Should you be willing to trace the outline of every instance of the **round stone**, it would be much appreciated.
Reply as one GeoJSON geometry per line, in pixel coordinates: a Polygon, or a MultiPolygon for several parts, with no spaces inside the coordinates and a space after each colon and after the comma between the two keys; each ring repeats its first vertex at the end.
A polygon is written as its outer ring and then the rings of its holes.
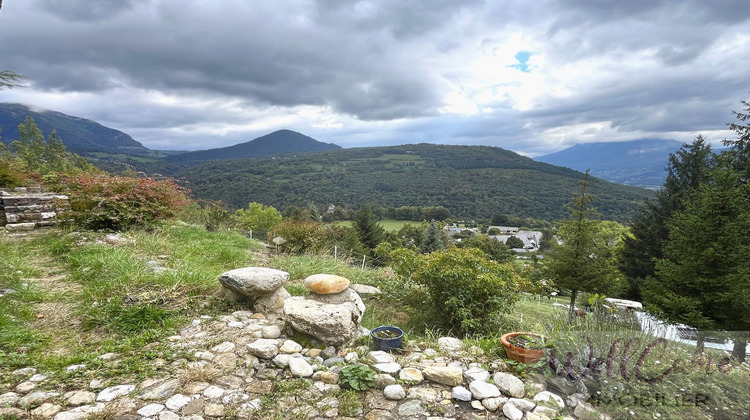
{"type": "Polygon", "coordinates": [[[392,400],[401,400],[406,397],[406,393],[403,387],[398,384],[393,385],[389,385],[384,388],[384,395],[387,399],[392,400]]]}
{"type": "Polygon", "coordinates": [[[307,289],[316,294],[335,294],[343,292],[350,284],[349,280],[341,276],[326,274],[316,274],[308,277],[303,281],[307,289]]]}

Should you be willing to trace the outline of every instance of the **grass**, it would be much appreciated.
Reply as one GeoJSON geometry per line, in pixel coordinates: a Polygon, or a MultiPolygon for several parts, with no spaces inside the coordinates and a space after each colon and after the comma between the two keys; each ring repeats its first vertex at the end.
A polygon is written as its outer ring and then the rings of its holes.
{"type": "MultiPolygon", "coordinates": [[[[18,367],[33,366],[50,375],[49,384],[62,390],[84,387],[93,377],[104,378],[111,384],[151,377],[159,372],[157,358],[168,363],[188,356],[160,342],[199,315],[223,315],[235,309],[223,301],[211,297],[220,288],[216,277],[225,270],[257,264],[256,255],[264,246],[235,233],[214,232],[178,223],[163,225],[150,232],[133,231],[123,235],[127,240],[118,245],[102,244],[103,234],[89,233],[46,232],[21,239],[0,234],[0,288],[16,291],[0,298],[0,377],[8,377],[18,367]],[[107,351],[121,354],[119,363],[105,363],[96,358],[107,351]],[[67,365],[85,363],[86,371],[66,372],[67,365]]],[[[571,365],[575,376],[585,371],[593,347],[594,361],[599,360],[600,372],[581,379],[602,411],[616,418],[746,418],[750,412],[747,396],[750,374],[747,367],[733,365],[725,372],[717,372],[716,364],[724,355],[710,352],[713,369],[708,369],[708,358],[695,358],[690,347],[673,343],[664,348],[659,342],[649,350],[655,338],[632,328],[632,324],[594,317],[577,318],[574,325],[567,325],[566,310],[552,305],[556,302],[568,305],[565,297],[542,299],[525,294],[504,321],[508,330],[465,338],[467,344],[481,347],[491,360],[504,356],[499,337],[510,329],[545,334],[557,349],[556,372],[546,371],[562,380],[567,374],[567,353],[571,354],[571,365]],[[710,404],[679,405],[652,401],[655,395],[691,397],[709,396],[710,404]],[[637,361],[645,353],[640,375],[653,379],[674,364],[680,365],[655,384],[638,379],[637,361]],[[630,339],[636,339],[629,348],[629,360],[622,375],[624,350],[630,339]],[[612,361],[612,375],[606,369],[612,344],[617,343],[612,361]]],[[[387,324],[401,326],[409,340],[434,348],[445,332],[433,328],[427,315],[415,309],[413,284],[399,280],[389,268],[363,269],[328,256],[294,256],[275,255],[262,264],[290,272],[291,280],[287,287],[295,296],[308,293],[300,281],[311,274],[326,273],[340,275],[358,283],[376,286],[384,293],[366,301],[363,325],[369,328],[387,324]]],[[[272,407],[310,387],[305,380],[281,380],[264,400],[264,409],[259,413],[270,418],[305,418],[305,412],[275,413],[272,407]]],[[[354,415],[362,409],[358,394],[346,390],[339,395],[339,415],[354,415]]],[[[195,378],[212,379],[214,371],[187,371],[182,374],[195,378]]],[[[0,393],[11,391],[10,384],[0,382],[0,393]]]]}
{"type": "MultiPolygon", "coordinates": [[[[409,221],[389,219],[382,219],[377,222],[388,232],[397,231],[401,229],[404,225],[408,224],[415,225],[419,225],[424,222],[418,221],[409,221]]],[[[339,222],[335,222],[336,225],[343,226],[352,226],[352,221],[341,221],[339,222]]]]}
{"type": "Polygon", "coordinates": [[[159,340],[174,333],[178,327],[203,314],[223,314],[231,310],[225,302],[211,297],[220,287],[216,279],[220,273],[234,268],[253,265],[255,252],[265,247],[240,235],[224,232],[207,232],[203,229],[179,224],[167,224],[150,232],[134,231],[121,235],[128,240],[116,245],[104,243],[104,234],[49,231],[36,233],[23,239],[0,235],[0,289],[11,289],[15,292],[0,298],[0,376],[6,377],[17,368],[31,366],[54,374],[53,378],[68,387],[87,378],[76,378],[81,373],[66,373],[64,367],[85,362],[88,374],[111,378],[141,378],[155,374],[157,370],[150,361],[155,359],[174,360],[181,355],[172,348],[159,344],[159,340]],[[105,365],[96,358],[107,351],[122,354],[121,363],[105,365]]]}

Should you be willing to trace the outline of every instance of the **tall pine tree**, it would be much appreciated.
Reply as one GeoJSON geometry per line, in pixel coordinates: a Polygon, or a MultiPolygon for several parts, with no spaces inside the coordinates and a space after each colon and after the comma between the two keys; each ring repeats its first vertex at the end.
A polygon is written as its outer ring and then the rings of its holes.
{"type": "Polygon", "coordinates": [[[569,314],[569,322],[574,317],[575,303],[579,291],[602,293],[609,292],[616,283],[617,271],[614,262],[614,249],[607,235],[602,235],[603,231],[601,223],[593,219],[597,214],[592,205],[593,196],[588,191],[588,170],[580,186],[580,193],[570,205],[571,217],[559,226],[558,236],[562,243],[553,245],[552,249],[546,255],[546,274],[552,279],[556,286],[571,290],[571,296],[569,314]]]}
{"type": "Polygon", "coordinates": [[[644,279],[655,274],[655,260],[664,256],[663,249],[669,234],[667,223],[675,212],[684,209],[684,203],[698,186],[706,180],[715,158],[710,146],[700,134],[691,144],[685,144],[675,153],[670,155],[667,169],[667,177],[663,189],[657,192],[654,199],[644,204],[638,215],[631,223],[631,236],[625,237],[620,262],[620,269],[627,279],[630,286],[625,296],[635,300],[642,300],[641,288],[644,279]]]}

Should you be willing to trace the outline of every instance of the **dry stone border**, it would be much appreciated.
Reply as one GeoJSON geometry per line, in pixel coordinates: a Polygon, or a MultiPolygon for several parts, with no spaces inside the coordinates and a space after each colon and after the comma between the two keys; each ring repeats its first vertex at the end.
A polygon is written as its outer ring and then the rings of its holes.
{"type": "Polygon", "coordinates": [[[20,187],[13,190],[0,189],[0,226],[5,226],[6,232],[19,232],[30,231],[40,227],[52,226],[58,223],[58,215],[70,209],[67,196],[55,193],[41,193],[40,188],[32,188],[20,187]]]}
{"type": "MultiPolygon", "coordinates": [[[[546,384],[543,379],[522,380],[509,373],[503,360],[489,360],[477,346],[467,347],[463,341],[449,337],[438,338],[436,349],[425,343],[407,342],[401,353],[374,352],[367,346],[349,347],[355,338],[368,331],[359,325],[366,306],[346,279],[338,276],[316,275],[304,282],[311,291],[309,298],[284,296],[279,292],[290,276],[286,272],[260,267],[248,267],[221,274],[220,281],[228,298],[251,298],[255,300],[255,311],[239,311],[216,318],[202,316],[165,341],[178,354],[191,355],[170,363],[156,359],[164,374],[138,382],[113,383],[91,371],[88,388],[68,389],[53,381],[55,373],[39,372],[33,366],[16,370],[8,380],[11,391],[0,394],[0,418],[75,420],[97,417],[120,420],[195,420],[221,418],[263,419],[262,404],[263,396],[276,398],[274,412],[315,420],[345,418],[340,411],[340,372],[347,364],[366,363],[376,372],[375,388],[361,394],[363,409],[353,418],[376,419],[479,419],[548,420],[552,418],[576,419],[562,414],[573,408],[578,419],[606,419],[586,402],[585,394],[561,396],[545,390],[546,384]],[[293,380],[308,381],[310,386],[286,396],[273,395],[274,384],[293,380]],[[312,336],[307,345],[295,340],[300,331],[312,336]]],[[[119,363],[120,355],[106,352],[97,358],[104,363],[119,363]]],[[[73,371],[85,375],[89,372],[84,364],[68,366],[61,374],[73,371]]]]}
{"type": "MultiPolygon", "coordinates": [[[[402,353],[394,354],[370,350],[368,346],[312,348],[293,340],[282,321],[256,312],[240,311],[219,318],[201,317],[167,340],[173,348],[186,351],[192,358],[178,360],[164,367],[164,375],[135,383],[108,384],[106,378],[93,378],[86,389],[56,390],[46,389],[45,383],[54,375],[30,367],[13,371],[14,390],[0,395],[0,416],[62,420],[81,419],[96,413],[104,413],[118,420],[145,419],[171,420],[184,419],[194,420],[218,418],[229,415],[239,418],[257,418],[263,396],[271,393],[275,382],[300,378],[310,381],[311,386],[292,398],[283,398],[276,403],[278,412],[303,413],[310,419],[340,418],[336,396],[340,371],[352,357],[379,370],[375,388],[363,394],[364,408],[356,418],[373,419],[415,419],[436,418],[473,419],[485,418],[542,420],[559,417],[566,405],[561,396],[545,390],[530,398],[527,390],[544,390],[544,380],[530,380],[525,383],[504,370],[503,360],[489,360],[476,349],[457,350],[451,345],[451,353],[429,347],[424,343],[409,342],[402,353]],[[195,373],[211,371],[213,380],[208,381],[195,373]],[[34,382],[34,387],[24,386],[34,382]]],[[[582,399],[568,399],[580,407],[574,407],[580,418],[605,418],[582,399]]],[[[104,354],[99,358],[108,363],[117,363],[118,355],[104,354]]],[[[85,372],[86,366],[76,365],[71,367],[85,372]]]]}

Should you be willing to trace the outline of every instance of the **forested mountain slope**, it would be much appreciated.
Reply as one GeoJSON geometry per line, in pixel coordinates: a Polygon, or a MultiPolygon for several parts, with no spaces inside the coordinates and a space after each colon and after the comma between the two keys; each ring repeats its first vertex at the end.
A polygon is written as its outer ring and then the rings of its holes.
{"type": "MultiPolygon", "coordinates": [[[[475,217],[488,217],[497,212],[537,219],[554,220],[566,217],[568,213],[563,206],[571,200],[583,176],[581,172],[538,162],[501,148],[485,146],[453,146],[425,144],[399,146],[346,149],[312,155],[212,162],[192,167],[180,174],[197,197],[221,201],[235,208],[245,207],[249,202],[258,202],[282,209],[290,205],[302,206],[334,204],[354,209],[367,202],[384,207],[415,206],[445,206],[454,216],[475,217]]],[[[589,190],[599,198],[595,202],[603,218],[626,221],[651,193],[647,190],[610,183],[599,179],[592,179],[589,190]]]]}

